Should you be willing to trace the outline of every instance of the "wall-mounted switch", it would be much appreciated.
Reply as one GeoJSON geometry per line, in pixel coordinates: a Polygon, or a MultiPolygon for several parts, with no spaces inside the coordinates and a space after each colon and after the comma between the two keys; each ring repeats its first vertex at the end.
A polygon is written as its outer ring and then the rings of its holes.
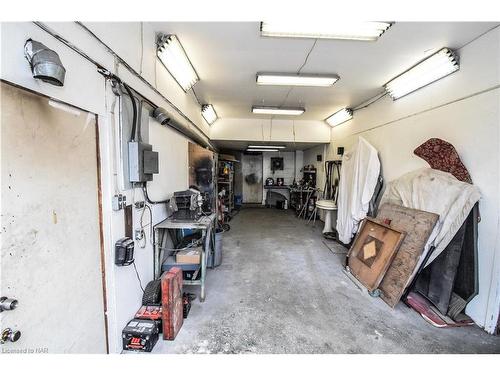
{"type": "Polygon", "coordinates": [[[145,204],[145,201],[139,201],[135,202],[135,207],[136,209],[140,209],[144,208],[145,204]]]}
{"type": "Polygon", "coordinates": [[[112,199],[112,208],[114,211],[118,211],[122,209],[126,206],[126,196],[122,194],[116,194],[118,195],[114,195],[112,199]]]}

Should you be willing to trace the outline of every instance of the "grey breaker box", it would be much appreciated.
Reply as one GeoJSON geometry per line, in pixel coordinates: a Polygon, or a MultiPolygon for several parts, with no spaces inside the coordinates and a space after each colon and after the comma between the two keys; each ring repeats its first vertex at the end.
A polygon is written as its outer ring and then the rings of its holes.
{"type": "Polygon", "coordinates": [[[158,152],[152,151],[152,145],[146,143],[133,141],[128,143],[129,169],[129,178],[130,182],[144,182],[153,180],[153,174],[159,173],[158,152]]]}

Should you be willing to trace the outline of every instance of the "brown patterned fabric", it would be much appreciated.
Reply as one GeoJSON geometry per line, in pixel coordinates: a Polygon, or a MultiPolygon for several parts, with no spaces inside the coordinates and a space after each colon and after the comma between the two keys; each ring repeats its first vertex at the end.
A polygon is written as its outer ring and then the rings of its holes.
{"type": "Polygon", "coordinates": [[[453,145],[439,138],[431,138],[414,150],[414,154],[428,162],[431,168],[450,173],[458,179],[458,180],[472,184],[472,180],[468,171],[462,162],[456,150],[453,145]]]}

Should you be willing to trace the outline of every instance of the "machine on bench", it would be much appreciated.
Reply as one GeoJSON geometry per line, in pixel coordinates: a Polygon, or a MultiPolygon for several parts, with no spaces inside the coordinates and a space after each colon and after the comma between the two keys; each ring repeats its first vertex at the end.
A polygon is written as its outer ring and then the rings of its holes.
{"type": "Polygon", "coordinates": [[[199,190],[192,189],[187,189],[189,190],[175,192],[172,200],[171,201],[171,206],[173,210],[172,219],[182,221],[196,221],[201,217],[202,213],[203,198],[199,190]]]}

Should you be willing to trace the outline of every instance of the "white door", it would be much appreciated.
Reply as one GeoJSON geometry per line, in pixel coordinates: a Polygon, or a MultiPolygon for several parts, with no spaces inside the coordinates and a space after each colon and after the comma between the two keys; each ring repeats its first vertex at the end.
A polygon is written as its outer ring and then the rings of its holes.
{"type": "Polygon", "coordinates": [[[1,209],[2,219],[1,244],[1,273],[0,296],[18,299],[18,307],[14,310],[0,312],[0,330],[8,328],[22,332],[18,342],[7,342],[1,346],[1,352],[106,353],[106,346],[99,218],[98,165],[96,142],[96,116],[83,111],[62,109],[56,104],[50,105],[47,98],[1,83],[1,209]]]}

